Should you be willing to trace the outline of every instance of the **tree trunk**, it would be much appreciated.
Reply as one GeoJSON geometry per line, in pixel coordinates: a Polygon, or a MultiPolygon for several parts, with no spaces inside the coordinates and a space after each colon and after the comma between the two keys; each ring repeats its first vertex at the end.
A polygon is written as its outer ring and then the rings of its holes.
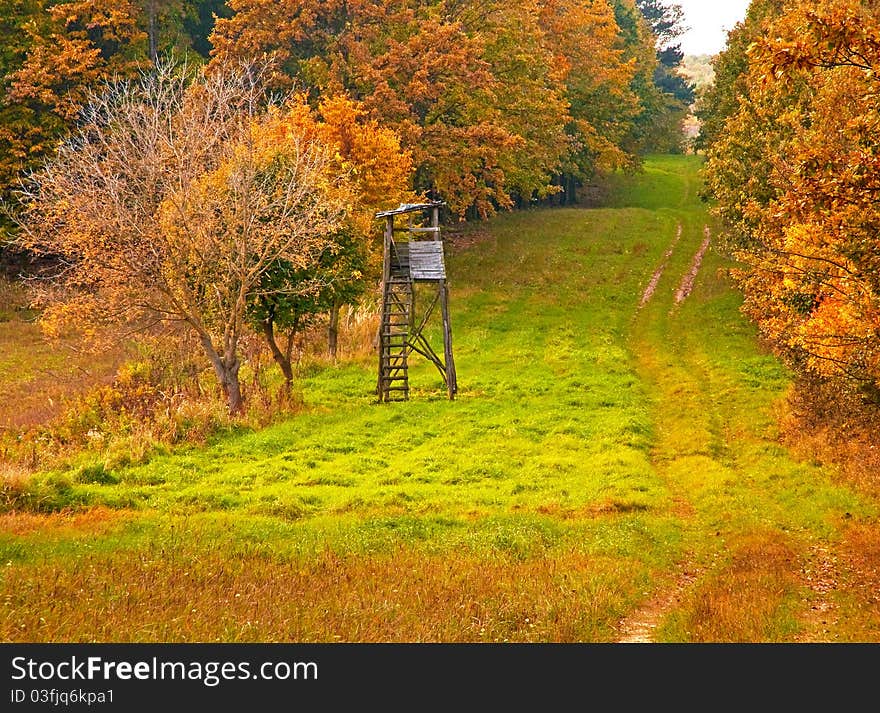
{"type": "Polygon", "coordinates": [[[237,359],[234,366],[227,369],[227,375],[225,387],[227,398],[228,406],[230,414],[235,415],[242,413],[243,409],[243,400],[238,375],[240,364],[237,359]]]}
{"type": "Polygon", "coordinates": [[[229,413],[233,415],[240,414],[243,409],[243,399],[239,379],[240,362],[234,351],[225,358],[220,356],[207,336],[202,335],[201,340],[204,348],[211,362],[227,402],[229,413]]]}
{"type": "Polygon", "coordinates": [[[156,2],[149,2],[147,5],[148,21],[148,36],[149,54],[152,62],[155,63],[158,58],[157,15],[156,2]]]}
{"type": "Polygon", "coordinates": [[[338,334],[338,328],[340,305],[335,303],[329,314],[328,337],[328,349],[329,355],[334,362],[337,360],[338,334]]]}
{"type": "Polygon", "coordinates": [[[567,205],[575,205],[577,202],[577,182],[575,176],[569,175],[567,181],[566,187],[567,201],[567,205]]]}
{"type": "Polygon", "coordinates": [[[265,336],[268,343],[274,359],[279,366],[285,378],[285,386],[288,393],[291,389],[293,380],[292,362],[290,354],[290,350],[282,351],[277,343],[274,330],[274,320],[270,317],[262,322],[264,336],[265,336]]]}

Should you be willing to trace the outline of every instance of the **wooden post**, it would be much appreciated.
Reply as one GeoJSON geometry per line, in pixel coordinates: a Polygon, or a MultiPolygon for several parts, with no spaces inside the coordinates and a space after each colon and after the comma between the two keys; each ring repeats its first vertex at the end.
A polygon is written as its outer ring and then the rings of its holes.
{"type": "Polygon", "coordinates": [[[453,400],[457,391],[457,378],[453,359],[452,342],[452,334],[449,316],[448,299],[448,287],[445,279],[441,285],[441,292],[440,296],[444,338],[444,356],[446,375],[447,387],[449,399],[453,400]]]}
{"type": "MultiPolygon", "coordinates": [[[[453,400],[457,391],[457,382],[452,349],[452,335],[448,301],[448,284],[445,278],[440,285],[441,292],[440,297],[444,339],[444,359],[445,363],[447,387],[449,398],[453,400]]],[[[437,229],[433,234],[434,240],[441,240],[439,229],[439,207],[432,207],[431,227],[437,229]]]]}
{"type": "Polygon", "coordinates": [[[391,246],[393,238],[394,220],[393,216],[386,217],[386,224],[384,236],[383,280],[383,286],[387,283],[390,278],[391,256],[391,246]]]}

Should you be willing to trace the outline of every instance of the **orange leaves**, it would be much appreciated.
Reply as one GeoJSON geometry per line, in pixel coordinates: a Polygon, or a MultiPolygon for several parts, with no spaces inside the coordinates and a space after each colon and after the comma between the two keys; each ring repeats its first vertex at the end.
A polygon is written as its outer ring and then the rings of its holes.
{"type": "Polygon", "coordinates": [[[376,211],[396,206],[414,199],[410,189],[413,168],[411,152],[402,148],[400,139],[391,129],[383,127],[377,120],[368,118],[366,110],[345,96],[328,96],[323,99],[318,108],[320,119],[319,130],[323,140],[335,146],[342,160],[351,167],[353,179],[357,187],[357,208],[366,213],[369,221],[376,211]]]}
{"type": "MultiPolygon", "coordinates": [[[[298,3],[263,0],[229,0],[235,16],[217,22],[213,37],[215,66],[227,65],[242,57],[271,56],[280,86],[302,83],[322,96],[346,95],[357,101],[370,119],[395,132],[412,158],[416,191],[442,196],[457,215],[487,215],[512,205],[515,198],[544,197],[553,191],[554,177],[576,166],[583,172],[620,165],[626,159],[623,144],[641,107],[629,86],[635,73],[634,61],[625,59],[613,10],[607,0],[537,2],[533,0],[494,0],[448,4],[425,0],[347,0],[306,0],[298,3]]],[[[653,58],[653,38],[645,37],[645,52],[653,58]]]]}
{"type": "Polygon", "coordinates": [[[32,168],[56,149],[58,140],[75,118],[85,102],[89,90],[101,81],[114,75],[127,76],[136,68],[135,56],[146,37],[137,26],[138,8],[127,0],[77,0],[56,5],[49,10],[49,17],[25,25],[26,33],[30,34],[28,51],[23,64],[8,75],[8,92],[2,101],[0,120],[0,187],[6,188],[22,170],[32,168]]]}
{"type": "Polygon", "coordinates": [[[875,198],[880,190],[880,163],[877,150],[880,109],[880,83],[873,69],[880,68],[880,14],[874,5],[856,0],[823,0],[819,3],[802,1],[773,16],[754,37],[742,75],[734,80],[741,88],[736,110],[727,117],[724,134],[711,147],[707,178],[722,215],[735,232],[736,254],[747,266],[740,279],[746,293],[746,309],[782,352],[792,357],[794,366],[824,376],[880,385],[880,206],[875,198]]]}

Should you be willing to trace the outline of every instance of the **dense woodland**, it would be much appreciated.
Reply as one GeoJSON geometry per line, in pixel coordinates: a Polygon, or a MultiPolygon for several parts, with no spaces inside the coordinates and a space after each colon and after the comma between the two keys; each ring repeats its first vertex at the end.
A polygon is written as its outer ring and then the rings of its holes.
{"type": "Polygon", "coordinates": [[[644,151],[679,147],[678,120],[694,95],[675,70],[683,59],[673,39],[680,30],[680,12],[655,0],[574,2],[352,2],[275,3],[254,1],[113,3],[88,0],[79,2],[8,2],[4,8],[2,73],[6,87],[0,117],[3,164],[0,180],[7,191],[24,170],[39,165],[76,123],[90,91],[105,81],[135,76],[153,61],[169,54],[205,65],[208,72],[225,71],[244,60],[267,59],[271,64],[273,87],[303,91],[313,105],[327,97],[346,96],[370,118],[395,131],[414,158],[413,190],[441,195],[457,216],[485,216],[496,210],[555,194],[604,170],[636,165],[644,151]]]}

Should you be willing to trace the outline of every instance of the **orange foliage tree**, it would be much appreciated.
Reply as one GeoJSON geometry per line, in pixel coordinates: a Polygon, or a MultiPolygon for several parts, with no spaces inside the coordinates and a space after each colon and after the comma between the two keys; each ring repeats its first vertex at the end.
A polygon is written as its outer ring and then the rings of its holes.
{"type": "Polygon", "coordinates": [[[710,146],[707,183],[729,228],[729,246],[745,266],[737,274],[746,296],[745,308],[773,344],[802,372],[859,386],[871,399],[880,400],[880,213],[876,199],[880,186],[880,151],[877,140],[880,122],[880,5],[856,0],[823,0],[797,3],[767,16],[749,49],[735,108],[710,146]]]}
{"type": "Polygon", "coordinates": [[[360,103],[371,118],[394,130],[413,155],[416,190],[445,199],[458,216],[485,216],[518,202],[545,197],[555,191],[553,178],[574,165],[614,167],[622,162],[621,138],[627,121],[638,111],[638,102],[628,87],[634,71],[624,56],[613,11],[606,0],[539,2],[532,0],[489,0],[485,2],[314,0],[294,4],[255,0],[229,0],[234,16],[217,22],[213,37],[213,64],[221,66],[249,56],[271,56],[280,86],[296,82],[324,94],[346,94],[360,103]]]}
{"type": "Polygon", "coordinates": [[[0,187],[12,185],[23,170],[34,168],[55,151],[58,143],[76,118],[92,88],[101,82],[115,76],[131,76],[136,70],[146,45],[146,36],[138,27],[138,6],[128,0],[72,0],[34,12],[32,20],[21,29],[27,40],[23,59],[6,78],[7,90],[0,103],[0,187]]]}
{"type": "Polygon", "coordinates": [[[630,165],[635,161],[635,147],[626,144],[642,105],[632,86],[639,68],[634,57],[628,57],[621,28],[616,21],[614,10],[608,0],[551,0],[543,3],[541,21],[546,33],[546,43],[554,55],[554,64],[560,68],[563,93],[569,107],[566,122],[569,150],[560,166],[559,180],[569,198],[573,198],[574,184],[600,171],[610,171],[630,165]]]}

